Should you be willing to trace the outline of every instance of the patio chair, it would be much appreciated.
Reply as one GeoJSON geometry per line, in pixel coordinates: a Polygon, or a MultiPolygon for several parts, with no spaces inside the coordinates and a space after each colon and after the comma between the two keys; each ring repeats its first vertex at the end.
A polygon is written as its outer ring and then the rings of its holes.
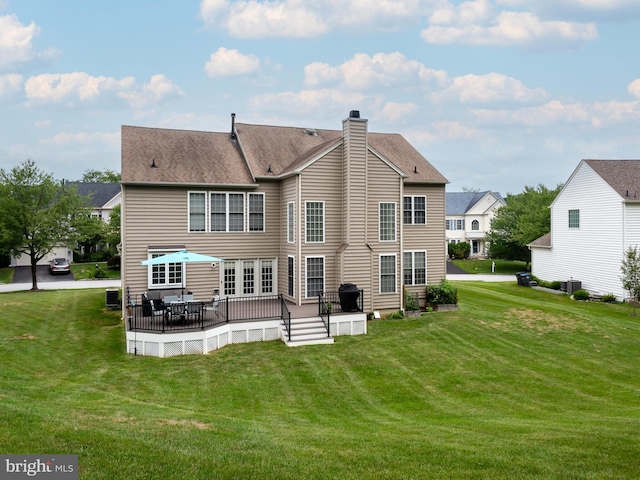
{"type": "Polygon", "coordinates": [[[183,320],[185,317],[185,303],[175,301],[167,305],[168,309],[168,316],[170,321],[179,320],[183,320]]]}
{"type": "Polygon", "coordinates": [[[191,301],[186,303],[185,316],[186,314],[187,319],[194,319],[199,321],[201,318],[203,308],[202,307],[202,302],[195,301],[191,301]]]}
{"type": "Polygon", "coordinates": [[[179,297],[176,295],[168,295],[170,296],[165,296],[163,300],[165,304],[170,304],[170,303],[179,301],[179,297]]]}
{"type": "Polygon", "coordinates": [[[204,310],[208,312],[213,312],[213,316],[216,318],[218,317],[219,297],[219,296],[215,295],[213,301],[212,299],[211,305],[205,307],[204,310]]]}
{"type": "Polygon", "coordinates": [[[167,312],[165,307],[161,300],[157,299],[152,299],[150,300],[149,300],[151,308],[151,312],[152,316],[162,316],[166,315],[167,312]]]}

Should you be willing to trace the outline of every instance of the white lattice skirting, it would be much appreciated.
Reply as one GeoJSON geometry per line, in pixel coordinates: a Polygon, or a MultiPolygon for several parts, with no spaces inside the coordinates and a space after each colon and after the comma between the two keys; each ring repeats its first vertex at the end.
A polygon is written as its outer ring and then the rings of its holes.
{"type": "MultiPolygon", "coordinates": [[[[165,357],[194,354],[206,354],[230,344],[280,340],[282,330],[280,320],[270,320],[261,322],[224,324],[208,330],[159,334],[126,331],[126,343],[129,354],[148,356],[165,357]]],[[[366,318],[361,314],[340,316],[339,321],[331,321],[331,336],[366,334],[366,318]]],[[[338,316],[331,319],[336,320],[338,316]]]]}

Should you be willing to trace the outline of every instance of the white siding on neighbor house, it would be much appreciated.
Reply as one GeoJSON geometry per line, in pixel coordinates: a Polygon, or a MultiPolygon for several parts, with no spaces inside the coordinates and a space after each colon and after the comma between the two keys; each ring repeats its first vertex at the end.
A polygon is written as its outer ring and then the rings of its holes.
{"type": "MultiPolygon", "coordinates": [[[[66,258],[69,262],[73,262],[73,254],[72,250],[65,247],[61,246],[59,247],[55,247],[51,252],[44,256],[41,260],[37,262],[37,265],[47,265],[55,258],[66,258]]],[[[23,254],[19,257],[15,258],[11,258],[11,267],[22,266],[31,266],[31,258],[28,254],[23,254]]]]}
{"type": "Polygon", "coordinates": [[[620,279],[620,265],[623,248],[623,205],[621,197],[614,192],[608,184],[587,165],[583,163],[574,173],[552,205],[551,231],[552,235],[552,248],[549,252],[544,249],[532,249],[532,274],[545,281],[566,281],[572,279],[582,282],[582,288],[593,293],[603,294],[612,293],[619,297],[623,295],[620,279]],[[579,228],[568,228],[568,210],[579,210],[579,228]]]}

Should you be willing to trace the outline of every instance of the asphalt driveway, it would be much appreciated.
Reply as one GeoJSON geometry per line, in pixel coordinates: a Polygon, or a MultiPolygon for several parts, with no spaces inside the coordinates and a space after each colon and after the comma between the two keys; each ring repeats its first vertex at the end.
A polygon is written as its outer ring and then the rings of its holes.
{"type": "MultiPolygon", "coordinates": [[[[49,273],[49,269],[48,265],[39,265],[36,272],[38,284],[47,282],[74,281],[73,273],[65,274],[57,274],[53,275],[49,273]]],[[[12,283],[32,283],[31,272],[31,268],[28,266],[19,266],[14,268],[14,273],[12,283]]]]}

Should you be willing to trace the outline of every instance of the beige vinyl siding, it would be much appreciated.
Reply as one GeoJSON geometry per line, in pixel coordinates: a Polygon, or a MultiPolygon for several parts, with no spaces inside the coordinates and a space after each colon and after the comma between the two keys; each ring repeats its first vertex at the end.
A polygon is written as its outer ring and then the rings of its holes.
{"type": "Polygon", "coordinates": [[[300,207],[297,202],[298,200],[298,182],[299,178],[297,175],[283,180],[282,185],[282,193],[280,209],[280,252],[278,268],[278,292],[286,295],[288,290],[288,257],[292,255],[295,259],[295,298],[286,297],[297,303],[297,300],[300,296],[301,291],[299,270],[300,260],[298,253],[299,244],[302,237],[300,229],[300,207]],[[295,243],[288,243],[287,237],[288,231],[287,218],[287,210],[289,202],[294,202],[295,210],[295,243]]]}
{"type": "Polygon", "coordinates": [[[300,289],[298,295],[304,303],[306,296],[306,265],[305,258],[312,256],[325,256],[325,291],[336,291],[339,286],[336,282],[337,275],[336,262],[336,253],[342,241],[341,225],[342,215],[344,207],[340,179],[342,175],[342,153],[340,149],[335,149],[326,156],[306,168],[300,178],[302,195],[297,214],[300,226],[298,240],[301,244],[301,258],[295,257],[300,268],[300,278],[298,282],[300,289]],[[308,201],[315,202],[324,202],[324,243],[306,243],[306,210],[305,206],[308,201]]]}
{"type": "MultiPolygon", "coordinates": [[[[278,182],[263,182],[258,189],[250,191],[250,193],[265,193],[265,232],[188,232],[188,191],[215,191],[211,189],[131,186],[124,185],[123,190],[126,200],[126,215],[123,214],[123,231],[126,236],[126,249],[124,256],[126,275],[124,279],[123,288],[129,287],[132,294],[139,294],[148,289],[148,268],[139,264],[148,258],[149,247],[182,247],[198,253],[215,256],[225,259],[274,259],[278,257],[280,229],[280,191],[278,182]]],[[[185,290],[191,290],[197,298],[209,298],[212,288],[219,285],[220,268],[212,268],[211,264],[186,264],[185,290]]]]}
{"type": "Polygon", "coordinates": [[[401,243],[402,199],[402,180],[398,173],[376,156],[370,153],[368,161],[367,192],[367,205],[368,219],[366,240],[372,251],[369,271],[373,301],[372,310],[398,309],[400,305],[402,278],[401,262],[402,258],[401,243]],[[396,294],[379,294],[380,288],[379,262],[381,254],[388,255],[396,255],[396,294]],[[392,242],[379,242],[379,206],[381,202],[393,202],[395,206],[395,219],[396,241],[392,242]]]}

